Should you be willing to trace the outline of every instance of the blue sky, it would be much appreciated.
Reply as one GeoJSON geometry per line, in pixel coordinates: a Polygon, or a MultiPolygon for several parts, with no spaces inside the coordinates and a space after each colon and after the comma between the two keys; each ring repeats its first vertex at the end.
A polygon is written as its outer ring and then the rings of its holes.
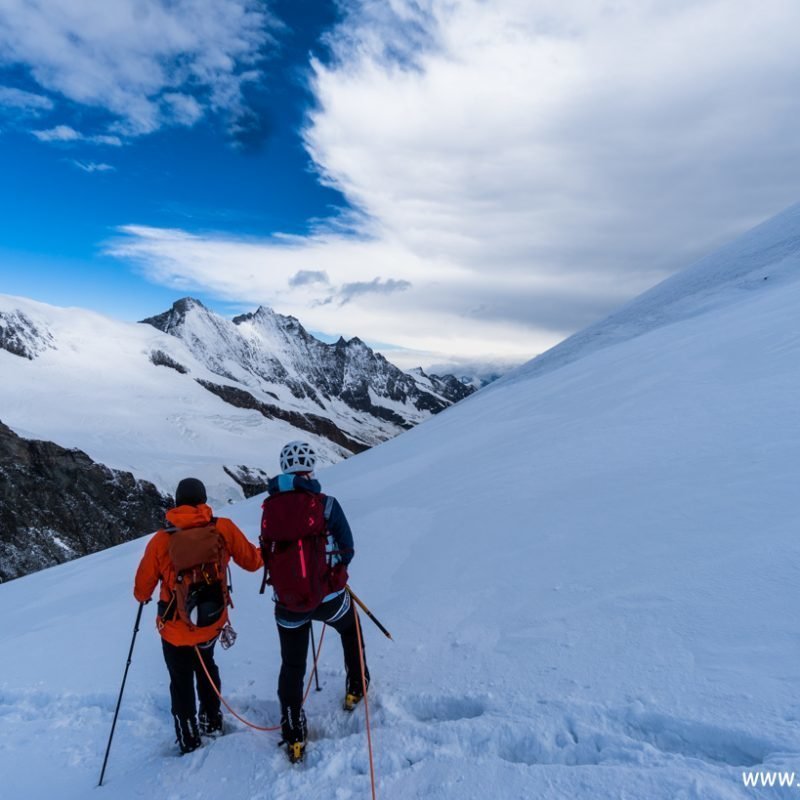
{"type": "Polygon", "coordinates": [[[609,5],[590,0],[392,0],[3,0],[0,11],[0,291],[60,304],[90,307],[127,320],[148,316],[188,293],[227,314],[265,304],[298,317],[310,330],[384,343],[403,366],[523,360],[533,356],[800,198],[800,98],[798,94],[800,7],[794,0],[695,0],[621,0],[609,5]]]}
{"type": "MultiPolygon", "coordinates": [[[[165,127],[145,136],[132,137],[122,146],[90,142],[40,142],[30,131],[69,126],[76,130],[105,130],[111,117],[106,110],[63,101],[57,93],[44,93],[22,64],[8,64],[0,70],[0,85],[52,98],[53,108],[26,120],[7,107],[2,126],[0,213],[2,236],[0,240],[0,291],[27,296],[56,304],[91,307],[122,318],[138,319],[170,304],[180,292],[146,280],[131,265],[103,254],[103,245],[122,223],[135,222],[149,226],[231,234],[244,237],[266,237],[275,232],[305,234],[313,220],[329,216],[348,205],[341,193],[320,183],[298,133],[313,97],[308,89],[308,56],[327,57],[321,37],[339,17],[335,3],[318,0],[283,0],[270,4],[270,14],[280,22],[272,28],[273,41],[260,60],[261,81],[247,88],[246,101],[253,118],[245,134],[231,136],[226,115],[210,115],[191,127],[165,127]]],[[[225,310],[229,304],[198,288],[194,291],[210,305],[225,310]]]]}

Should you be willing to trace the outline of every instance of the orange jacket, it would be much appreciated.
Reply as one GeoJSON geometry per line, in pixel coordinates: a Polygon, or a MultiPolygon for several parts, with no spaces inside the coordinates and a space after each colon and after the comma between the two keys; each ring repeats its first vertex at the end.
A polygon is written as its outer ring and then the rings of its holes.
{"type": "MultiPolygon", "coordinates": [[[[138,602],[147,602],[160,580],[160,601],[170,602],[175,586],[176,574],[168,553],[170,534],[160,529],[150,540],[137,570],[134,586],[134,596],[138,602]]],[[[215,527],[225,541],[226,551],[223,562],[226,568],[230,557],[242,568],[249,571],[257,571],[263,564],[260,549],[249,542],[239,528],[228,518],[217,518],[215,527]]],[[[157,619],[162,637],[172,644],[178,646],[199,644],[215,636],[228,620],[227,608],[209,636],[209,628],[192,629],[177,616],[161,625],[161,619],[157,619]]],[[[168,521],[178,528],[184,529],[204,526],[210,523],[214,512],[207,504],[196,506],[183,505],[169,510],[166,515],[168,521]]]]}

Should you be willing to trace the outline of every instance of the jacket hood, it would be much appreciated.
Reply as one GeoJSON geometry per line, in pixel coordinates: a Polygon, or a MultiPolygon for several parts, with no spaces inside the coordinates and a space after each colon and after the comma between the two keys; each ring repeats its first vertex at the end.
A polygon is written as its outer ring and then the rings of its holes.
{"type": "Polygon", "coordinates": [[[299,490],[311,492],[317,494],[321,492],[321,484],[316,479],[303,477],[297,474],[288,473],[284,473],[271,478],[268,482],[268,493],[272,495],[284,492],[299,490]]]}
{"type": "Polygon", "coordinates": [[[213,514],[211,507],[206,504],[202,504],[197,506],[189,505],[181,505],[167,511],[165,516],[169,522],[176,527],[181,529],[186,528],[201,527],[207,525],[211,521],[213,514]]]}

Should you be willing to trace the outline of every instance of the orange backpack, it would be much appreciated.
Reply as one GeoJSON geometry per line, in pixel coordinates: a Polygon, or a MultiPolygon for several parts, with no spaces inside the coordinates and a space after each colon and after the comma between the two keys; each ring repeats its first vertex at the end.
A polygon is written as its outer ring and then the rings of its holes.
{"type": "Polygon", "coordinates": [[[209,525],[196,528],[180,529],[165,529],[170,536],[168,554],[176,572],[176,580],[173,598],[177,615],[191,630],[215,626],[219,621],[228,605],[232,605],[230,599],[224,560],[226,552],[225,541],[214,525],[217,520],[213,517],[209,525]]]}

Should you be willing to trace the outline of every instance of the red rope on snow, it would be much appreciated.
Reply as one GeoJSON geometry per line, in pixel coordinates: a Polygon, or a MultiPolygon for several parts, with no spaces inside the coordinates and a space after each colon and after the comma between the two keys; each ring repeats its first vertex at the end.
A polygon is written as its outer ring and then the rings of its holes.
{"type": "MultiPolygon", "coordinates": [[[[209,672],[197,646],[195,644],[194,648],[204,672],[207,677],[210,684],[222,703],[226,708],[234,717],[247,726],[256,730],[261,731],[270,732],[280,730],[281,725],[271,726],[259,726],[250,722],[238,714],[229,704],[220,693],[209,672]]],[[[325,633],[327,626],[323,624],[323,629],[317,650],[314,656],[314,662],[313,667],[303,699],[302,704],[304,705],[309,695],[314,675],[317,669],[317,665],[323,642],[325,633]]],[[[362,659],[362,672],[363,670],[363,657],[362,659]]]]}
{"type": "Polygon", "coordinates": [[[360,661],[364,705],[365,709],[366,726],[371,782],[372,800],[376,800],[376,791],[372,743],[368,699],[368,695],[365,670],[362,635],[358,611],[354,607],[355,620],[360,661]]]}

